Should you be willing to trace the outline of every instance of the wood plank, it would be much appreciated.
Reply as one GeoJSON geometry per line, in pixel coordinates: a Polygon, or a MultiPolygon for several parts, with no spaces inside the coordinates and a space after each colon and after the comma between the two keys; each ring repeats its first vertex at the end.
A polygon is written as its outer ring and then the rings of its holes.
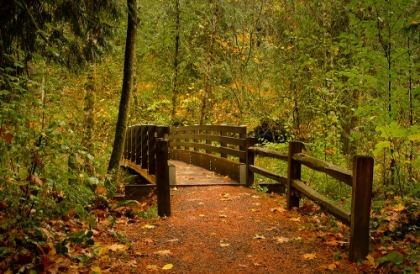
{"type": "Polygon", "coordinates": [[[260,167],[254,166],[255,165],[250,165],[249,168],[252,172],[259,174],[268,178],[276,181],[281,184],[287,184],[287,177],[283,176],[280,175],[267,170],[260,167]]]}
{"type": "Polygon", "coordinates": [[[171,133],[180,132],[190,131],[201,130],[206,130],[207,132],[212,131],[221,131],[229,133],[236,133],[241,134],[245,133],[246,135],[246,126],[239,126],[219,125],[195,125],[191,126],[186,126],[174,128],[171,128],[171,133]]]}
{"type": "Polygon", "coordinates": [[[298,153],[293,155],[293,159],[306,166],[314,170],[322,172],[352,187],[352,182],[353,178],[352,173],[348,170],[330,163],[323,161],[302,153],[298,153]]]}
{"type": "Polygon", "coordinates": [[[240,146],[245,146],[246,144],[246,139],[242,139],[233,137],[223,136],[218,135],[198,134],[193,134],[187,133],[189,134],[175,135],[169,135],[167,139],[170,140],[179,140],[182,135],[182,139],[203,140],[212,141],[221,143],[225,143],[240,146]]]}
{"type": "Polygon", "coordinates": [[[298,191],[294,188],[292,184],[293,180],[301,180],[301,164],[293,159],[293,155],[301,152],[304,146],[302,142],[294,141],[289,142],[288,163],[288,173],[287,178],[288,176],[287,189],[287,209],[290,210],[294,207],[299,207],[299,195],[298,191]]]}
{"type": "Polygon", "coordinates": [[[288,161],[288,153],[286,152],[281,152],[259,147],[250,147],[249,150],[253,151],[256,155],[264,157],[268,157],[278,159],[284,161],[288,161]]]}
{"type": "Polygon", "coordinates": [[[320,194],[305,184],[301,181],[297,180],[292,180],[292,186],[301,193],[317,204],[321,207],[327,210],[330,214],[334,216],[344,224],[348,226],[350,225],[351,215],[350,217],[350,212],[335,202],[330,200],[324,196],[320,194]]]}
{"type": "Polygon", "coordinates": [[[364,259],[368,255],[369,249],[369,232],[370,214],[372,194],[373,173],[374,165],[374,158],[367,156],[361,156],[357,155],[353,157],[353,179],[352,198],[351,221],[350,233],[351,237],[349,251],[349,259],[354,262],[360,259],[364,259]]]}
{"type": "Polygon", "coordinates": [[[136,165],[136,164],[130,161],[126,160],[122,160],[120,163],[121,166],[124,166],[133,170],[136,172],[150,183],[152,184],[156,184],[156,176],[148,173],[146,169],[142,169],[140,165],[136,165]]]}
{"type": "Polygon", "coordinates": [[[209,152],[221,153],[222,155],[223,153],[236,157],[241,158],[245,158],[246,156],[246,152],[230,148],[222,147],[216,147],[211,145],[205,144],[195,143],[175,142],[170,142],[171,148],[177,147],[177,148],[182,146],[186,148],[185,150],[189,151],[188,148],[193,148],[204,149],[209,152]]]}
{"type": "Polygon", "coordinates": [[[241,167],[245,166],[244,164],[239,162],[220,157],[213,155],[194,151],[190,150],[177,150],[169,149],[170,160],[178,160],[190,164],[201,167],[210,171],[213,171],[224,176],[229,176],[229,178],[239,183],[245,180],[245,175],[241,175],[241,167]]]}
{"type": "Polygon", "coordinates": [[[156,138],[156,177],[157,193],[158,215],[161,217],[167,217],[171,216],[170,189],[169,175],[168,158],[168,146],[169,140],[164,140],[160,138],[156,138]]]}

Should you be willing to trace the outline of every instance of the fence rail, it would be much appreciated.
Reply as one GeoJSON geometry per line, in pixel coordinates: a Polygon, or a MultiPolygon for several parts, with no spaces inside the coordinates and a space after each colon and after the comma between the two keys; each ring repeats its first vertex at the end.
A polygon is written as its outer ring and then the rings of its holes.
{"type": "MultiPolygon", "coordinates": [[[[287,208],[299,207],[299,201],[302,194],[320,206],[334,216],[344,224],[350,227],[350,237],[349,258],[352,262],[363,258],[368,254],[369,240],[369,227],[373,173],[373,158],[368,156],[354,156],[353,161],[353,168],[352,172],[343,168],[301,153],[303,149],[303,143],[294,141],[289,143],[289,149],[288,153],[279,152],[252,146],[248,147],[247,170],[248,173],[247,184],[250,185],[254,182],[254,173],[270,178],[285,186],[287,190],[287,208]],[[352,202],[350,211],[340,205],[320,194],[301,181],[301,166],[303,165],[313,170],[324,173],[352,187],[352,202]],[[260,167],[254,165],[255,155],[278,159],[288,163],[288,172],[287,177],[268,171],[260,167]]],[[[252,145],[256,142],[251,139],[247,142],[252,145]]]]}
{"type": "Polygon", "coordinates": [[[127,128],[122,164],[135,169],[144,177],[144,168],[147,170],[145,176],[152,176],[158,187],[158,209],[159,215],[170,216],[170,208],[168,158],[179,160],[227,175],[238,182],[251,186],[254,182],[254,174],[258,174],[274,180],[286,190],[287,200],[287,208],[299,207],[300,196],[304,195],[319,205],[350,228],[349,260],[354,261],[365,258],[368,253],[370,213],[374,162],[372,157],[356,155],[353,159],[353,170],[351,171],[302,153],[303,143],[295,141],[289,142],[289,149],[287,153],[275,151],[255,146],[255,138],[246,138],[246,126],[235,127],[224,125],[198,125],[169,129],[168,127],[151,125],[136,125],[127,128]],[[301,166],[324,173],[352,187],[352,202],[350,211],[312,189],[301,180],[301,166]],[[287,162],[288,166],[287,177],[254,165],[255,155],[276,159],[287,162]],[[236,157],[239,161],[233,161],[231,157],[236,157]]]}

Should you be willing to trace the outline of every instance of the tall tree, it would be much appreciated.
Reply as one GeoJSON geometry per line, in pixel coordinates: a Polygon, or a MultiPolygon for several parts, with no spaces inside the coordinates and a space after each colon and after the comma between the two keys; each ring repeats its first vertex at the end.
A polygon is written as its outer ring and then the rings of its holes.
{"type": "Polygon", "coordinates": [[[126,43],[124,66],[124,72],[123,83],[118,116],[114,141],[113,148],[108,168],[108,174],[114,174],[119,170],[119,164],[123,151],[123,147],[127,125],[130,101],[135,73],[135,56],[136,40],[138,19],[137,16],[137,0],[127,0],[128,14],[128,19],[126,43]]]}

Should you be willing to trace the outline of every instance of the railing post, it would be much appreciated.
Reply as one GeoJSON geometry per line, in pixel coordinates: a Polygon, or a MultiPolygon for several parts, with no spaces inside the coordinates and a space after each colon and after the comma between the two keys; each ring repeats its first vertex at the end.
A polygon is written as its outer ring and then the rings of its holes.
{"type": "Polygon", "coordinates": [[[168,159],[168,140],[163,140],[160,138],[156,138],[156,160],[157,164],[156,177],[157,192],[158,214],[161,218],[165,216],[168,217],[171,215],[170,196],[169,174],[168,159]]]}
{"type": "Polygon", "coordinates": [[[137,166],[141,164],[141,126],[139,125],[135,125],[134,129],[135,135],[134,141],[135,145],[135,151],[134,160],[137,166]]]}
{"type": "Polygon", "coordinates": [[[353,157],[353,175],[352,194],[351,213],[350,236],[349,258],[353,263],[359,259],[363,259],[368,255],[369,247],[369,228],[372,190],[374,159],[369,156],[363,156],[357,155],[353,157]]]}
{"type": "Polygon", "coordinates": [[[165,139],[166,130],[167,126],[159,125],[158,125],[156,129],[156,133],[157,131],[156,136],[158,138],[165,139]]]}
{"type": "Polygon", "coordinates": [[[156,131],[156,125],[148,125],[148,173],[151,174],[155,174],[156,165],[155,160],[155,145],[156,139],[155,135],[156,131]]]}
{"type": "MultiPolygon", "coordinates": [[[[224,142],[220,142],[220,146],[222,147],[226,147],[228,145],[224,142]]],[[[221,153],[220,152],[220,157],[225,158],[227,158],[227,154],[221,153]]],[[[226,136],[226,132],[222,131],[220,131],[219,134],[221,136],[226,136]]],[[[221,124],[222,126],[226,126],[226,124],[221,124]]]]}
{"type": "Polygon", "coordinates": [[[292,187],[292,180],[301,180],[301,164],[296,161],[292,158],[295,153],[301,153],[303,147],[303,143],[298,141],[291,141],[289,144],[288,162],[287,195],[287,209],[290,210],[294,207],[299,207],[299,194],[297,190],[292,187]]]}
{"type": "MultiPolygon", "coordinates": [[[[208,145],[212,145],[212,142],[210,140],[206,139],[206,144],[208,145]]],[[[205,130],[205,134],[208,135],[210,135],[208,130],[205,130]]],[[[210,151],[206,149],[205,152],[207,154],[211,153],[210,152],[210,151]]],[[[206,124],[206,126],[211,126],[211,124],[206,124]]]]}
{"type": "Polygon", "coordinates": [[[148,149],[148,137],[147,132],[148,126],[146,125],[141,125],[141,168],[143,169],[147,169],[148,165],[148,155],[147,157],[148,149]]]}
{"type": "Polygon", "coordinates": [[[255,138],[247,138],[246,141],[246,148],[245,150],[247,154],[246,157],[246,185],[249,187],[253,184],[254,180],[254,172],[251,171],[249,167],[251,166],[249,165],[254,165],[254,155],[253,151],[252,151],[247,148],[254,146],[255,144],[255,138]]]}
{"type": "MultiPolygon", "coordinates": [[[[241,125],[239,126],[245,128],[244,132],[242,132],[239,134],[239,138],[246,138],[246,125],[241,125]]],[[[240,146],[239,149],[239,150],[247,152],[247,147],[240,146]]],[[[238,160],[242,163],[246,163],[246,159],[239,158],[241,159],[238,160]]],[[[255,139],[254,141],[254,146],[255,144],[255,139]]]]}

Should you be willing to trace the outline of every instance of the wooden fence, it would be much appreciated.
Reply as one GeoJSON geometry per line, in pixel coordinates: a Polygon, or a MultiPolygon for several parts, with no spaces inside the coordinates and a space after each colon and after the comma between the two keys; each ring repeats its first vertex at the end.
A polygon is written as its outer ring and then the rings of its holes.
{"type": "Polygon", "coordinates": [[[351,172],[345,169],[301,153],[303,148],[303,143],[294,141],[289,143],[289,149],[288,153],[279,152],[252,146],[255,141],[249,138],[248,142],[250,146],[247,151],[248,155],[246,164],[247,168],[247,185],[251,185],[254,181],[254,172],[277,181],[278,183],[286,186],[287,192],[287,208],[299,207],[299,201],[302,194],[322,207],[344,224],[350,227],[350,236],[349,257],[350,261],[356,261],[359,259],[363,259],[368,255],[369,241],[369,228],[374,161],[372,157],[366,156],[353,156],[353,171],[351,172]],[[326,174],[352,187],[352,197],[351,210],[349,211],[315,191],[301,181],[301,165],[326,174]],[[256,155],[278,159],[288,163],[288,170],[287,177],[274,173],[254,165],[254,157],[256,155]]]}
{"type": "MultiPolygon", "coordinates": [[[[170,174],[168,160],[168,153],[169,141],[164,139],[169,132],[169,127],[165,126],[147,125],[136,125],[127,127],[123,152],[123,156],[121,162],[121,166],[131,168],[139,174],[150,183],[155,184],[157,189],[158,211],[158,216],[170,216],[171,212],[170,207],[170,174]]],[[[146,192],[150,192],[150,187],[141,188],[135,185],[125,185],[126,199],[137,197],[146,192]]]]}
{"type": "Polygon", "coordinates": [[[167,140],[170,140],[170,159],[174,160],[178,160],[213,171],[222,175],[226,176],[239,183],[245,184],[246,180],[246,174],[245,165],[247,153],[246,152],[247,145],[246,140],[246,126],[210,125],[195,125],[193,126],[186,126],[178,128],[172,128],[167,140]]]}
{"type": "Polygon", "coordinates": [[[250,186],[254,183],[254,174],[256,173],[275,180],[287,190],[287,208],[299,207],[299,201],[302,194],[319,205],[350,228],[349,260],[354,261],[365,258],[368,253],[369,239],[369,226],[374,162],[372,157],[364,156],[353,156],[353,172],[302,153],[303,143],[294,141],[290,142],[288,154],[255,146],[255,138],[246,138],[246,126],[236,127],[224,125],[213,125],[189,126],[171,129],[170,135],[168,127],[151,125],[138,125],[127,128],[125,147],[122,164],[135,170],[149,181],[157,185],[159,216],[170,216],[170,208],[168,158],[179,160],[217,172],[241,183],[250,186]],[[352,202],[350,211],[313,190],[301,180],[301,169],[302,165],[319,172],[324,173],[352,187],[352,202]],[[287,176],[283,176],[254,165],[254,159],[256,155],[282,160],[288,163],[288,169],[287,176]]]}

